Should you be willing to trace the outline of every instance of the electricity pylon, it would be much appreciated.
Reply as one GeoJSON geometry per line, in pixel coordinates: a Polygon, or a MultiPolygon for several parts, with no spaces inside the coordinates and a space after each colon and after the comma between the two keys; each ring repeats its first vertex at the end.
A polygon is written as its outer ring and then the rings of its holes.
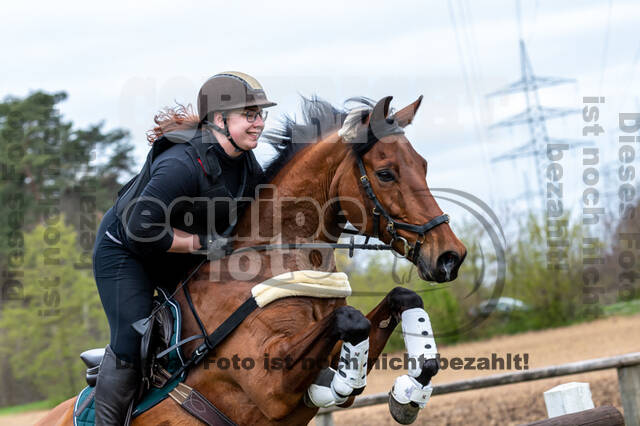
{"type": "Polygon", "coordinates": [[[553,138],[549,137],[545,120],[562,117],[580,112],[580,109],[568,108],[550,108],[541,106],[538,93],[538,89],[569,83],[574,83],[575,79],[535,76],[526,49],[524,41],[521,39],[519,43],[520,47],[521,79],[487,95],[489,97],[508,95],[516,93],[523,93],[526,100],[526,110],[490,126],[489,128],[508,127],[524,124],[528,125],[530,136],[530,140],[526,143],[507,152],[492,158],[493,163],[505,160],[512,160],[519,157],[533,156],[535,163],[538,192],[542,205],[543,211],[546,207],[545,198],[544,172],[542,168],[546,162],[546,147],[550,144],[567,144],[571,148],[591,144],[585,141],[559,138],[553,138]]]}

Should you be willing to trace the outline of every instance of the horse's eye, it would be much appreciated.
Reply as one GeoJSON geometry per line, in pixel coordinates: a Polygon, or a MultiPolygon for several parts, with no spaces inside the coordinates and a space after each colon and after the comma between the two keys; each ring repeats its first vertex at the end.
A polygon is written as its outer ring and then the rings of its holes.
{"type": "Polygon", "coordinates": [[[389,170],[385,169],[386,170],[381,170],[376,172],[376,174],[381,181],[385,182],[389,182],[395,180],[395,177],[393,173],[389,170]]]}

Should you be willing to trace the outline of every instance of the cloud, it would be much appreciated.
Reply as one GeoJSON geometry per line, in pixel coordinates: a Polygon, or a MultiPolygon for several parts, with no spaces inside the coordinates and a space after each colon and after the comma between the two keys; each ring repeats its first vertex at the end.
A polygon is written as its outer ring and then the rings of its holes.
{"type": "MultiPolygon", "coordinates": [[[[489,164],[490,157],[527,141],[527,129],[487,133],[487,125],[523,109],[522,95],[486,101],[484,95],[520,78],[517,26],[513,2],[493,1],[481,2],[453,2],[462,54],[461,58],[447,2],[408,1],[383,3],[322,1],[309,6],[298,2],[137,2],[112,1],[101,4],[73,1],[62,4],[47,2],[4,2],[0,8],[3,23],[0,34],[4,58],[0,95],[26,95],[30,90],[67,91],[70,97],[61,107],[65,116],[82,126],[106,119],[106,128],[125,127],[131,130],[137,156],[142,164],[147,148],[143,134],[152,124],[153,115],[165,105],[194,102],[198,86],[213,73],[227,69],[242,70],[259,77],[271,97],[279,101],[267,124],[274,127],[279,113],[296,113],[299,101],[298,94],[317,94],[337,104],[354,94],[377,98],[393,94],[395,107],[401,107],[422,94],[426,96],[415,122],[408,134],[419,152],[442,168],[434,178],[439,185],[454,185],[480,191],[506,183],[505,194],[518,192],[501,165],[489,164]],[[464,61],[470,81],[467,94],[460,61],[464,61]]],[[[599,88],[608,11],[606,2],[589,1],[577,3],[540,2],[534,20],[533,9],[527,2],[523,7],[524,34],[535,73],[578,79],[577,84],[540,93],[545,106],[580,106],[580,97],[599,88]]],[[[604,94],[611,98],[610,109],[624,100],[626,107],[635,107],[630,85],[632,59],[639,46],[636,27],[640,14],[636,2],[614,2],[611,15],[609,46],[604,73],[604,94]]],[[[579,118],[550,126],[556,136],[573,136],[579,126],[579,118]]]]}

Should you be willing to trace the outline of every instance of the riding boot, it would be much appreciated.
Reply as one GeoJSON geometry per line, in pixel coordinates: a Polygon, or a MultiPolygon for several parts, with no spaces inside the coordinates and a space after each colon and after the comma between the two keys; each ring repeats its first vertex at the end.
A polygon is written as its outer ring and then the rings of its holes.
{"type": "Polygon", "coordinates": [[[97,380],[95,398],[95,426],[115,426],[128,425],[130,420],[134,398],[137,392],[139,383],[139,373],[133,364],[118,359],[109,345],[105,349],[105,353],[100,366],[97,380]]]}

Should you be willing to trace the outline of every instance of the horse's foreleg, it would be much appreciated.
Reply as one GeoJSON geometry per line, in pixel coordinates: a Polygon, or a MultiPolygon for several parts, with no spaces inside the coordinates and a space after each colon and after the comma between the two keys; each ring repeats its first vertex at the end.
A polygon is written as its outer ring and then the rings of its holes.
{"type": "Polygon", "coordinates": [[[309,387],[305,395],[305,404],[310,407],[326,407],[345,403],[350,395],[356,395],[361,393],[366,385],[366,372],[369,349],[369,343],[370,321],[358,311],[349,306],[344,306],[334,311],[332,337],[342,340],[339,357],[336,370],[329,367],[322,370],[314,382],[309,387]]]}
{"type": "Polygon", "coordinates": [[[349,306],[340,306],[330,315],[320,321],[311,329],[281,341],[275,346],[270,347],[269,351],[280,357],[285,357],[287,368],[287,375],[285,387],[297,391],[306,390],[314,376],[309,379],[309,372],[316,368],[315,375],[323,368],[327,366],[327,360],[331,351],[339,340],[343,340],[355,346],[368,338],[370,323],[359,311],[349,306]]]}
{"type": "MultiPolygon", "coordinates": [[[[367,363],[367,373],[368,375],[380,355],[393,331],[399,322],[401,313],[408,309],[423,306],[423,302],[419,295],[412,291],[403,287],[396,287],[386,295],[384,299],[370,312],[365,316],[371,323],[369,338],[369,351],[367,363]]],[[[340,347],[335,347],[332,353],[332,365],[337,365],[339,357],[339,353],[340,347]]],[[[356,395],[352,394],[349,399],[340,405],[340,407],[348,407],[353,404],[356,395]]]]}
{"type": "Polygon", "coordinates": [[[426,405],[432,393],[431,378],[438,372],[437,350],[429,317],[425,310],[421,308],[414,308],[402,312],[402,327],[405,344],[408,354],[408,374],[398,377],[395,382],[389,397],[389,410],[396,421],[402,424],[409,424],[414,422],[420,409],[426,405]]]}
{"type": "MultiPolygon", "coordinates": [[[[423,302],[419,295],[413,291],[402,287],[395,287],[367,316],[372,325],[369,338],[370,344],[370,350],[368,370],[372,368],[397,325],[401,320],[404,338],[409,357],[408,374],[399,377],[394,385],[390,402],[392,414],[397,421],[405,424],[413,422],[417,416],[418,410],[424,406],[430,395],[431,389],[430,383],[431,379],[438,371],[438,364],[436,358],[437,351],[428,315],[423,308],[423,302]]],[[[353,398],[341,406],[348,406],[352,404],[353,398]]]]}
{"type": "Polygon", "coordinates": [[[420,408],[425,406],[431,394],[432,389],[430,383],[431,379],[438,371],[437,350],[429,317],[423,308],[423,302],[419,295],[408,289],[396,286],[368,316],[373,325],[370,336],[371,350],[370,369],[374,364],[399,321],[402,321],[402,330],[406,348],[408,353],[408,374],[398,377],[395,382],[390,395],[389,405],[391,413],[395,420],[402,424],[409,424],[416,420],[420,408]]]}
{"type": "MultiPolygon", "coordinates": [[[[385,346],[389,338],[400,321],[403,312],[410,309],[423,307],[423,302],[419,295],[413,291],[402,287],[397,287],[390,291],[385,297],[366,317],[371,323],[369,338],[370,345],[369,358],[367,369],[367,373],[370,372],[385,346]]],[[[334,359],[337,363],[337,349],[333,353],[334,359]]],[[[434,371],[433,375],[438,371],[434,371]]]]}

